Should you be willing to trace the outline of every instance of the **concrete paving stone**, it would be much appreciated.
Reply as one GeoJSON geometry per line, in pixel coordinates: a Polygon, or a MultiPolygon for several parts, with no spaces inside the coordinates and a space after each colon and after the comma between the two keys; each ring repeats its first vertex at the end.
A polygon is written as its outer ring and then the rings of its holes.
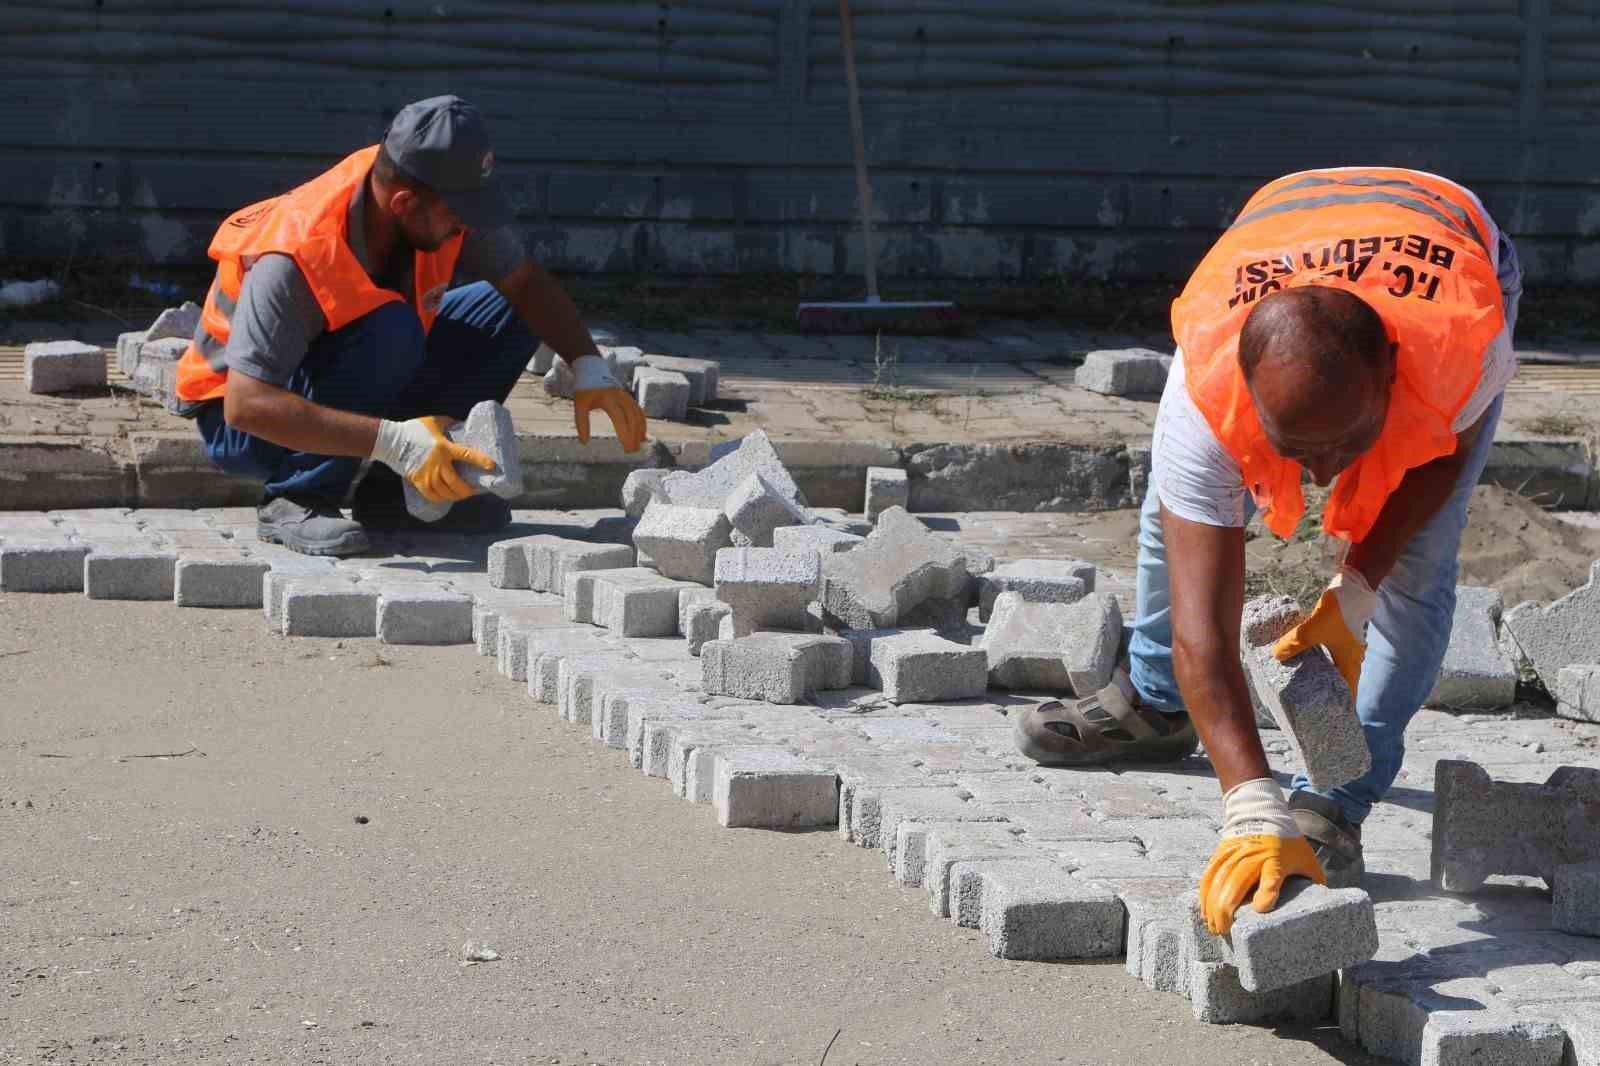
{"type": "Polygon", "coordinates": [[[633,389],[637,402],[647,417],[678,422],[686,421],[691,401],[692,388],[688,378],[679,373],[647,366],[638,369],[634,375],[633,389]]]}
{"type": "Polygon", "coordinates": [[[694,803],[711,803],[714,778],[714,760],[717,749],[729,746],[760,746],[759,738],[746,722],[717,721],[693,723],[668,721],[661,724],[661,730],[670,733],[669,749],[666,775],[675,795],[694,803]]]}
{"type": "Polygon", "coordinates": [[[735,546],[754,547],[772,547],[775,531],[780,528],[808,524],[806,512],[789,501],[757,472],[752,472],[730,492],[722,510],[729,522],[731,543],[735,546]]]}
{"type": "Polygon", "coordinates": [[[818,596],[821,580],[821,558],[816,551],[790,551],[774,548],[721,548],[716,554],[714,577],[716,598],[728,606],[733,622],[733,637],[744,637],[761,630],[786,630],[805,632],[807,624],[807,606],[818,596]]]}
{"type": "Polygon", "coordinates": [[[1548,605],[1529,602],[1520,604],[1506,612],[1503,619],[1505,633],[1522,657],[1526,659],[1547,689],[1554,689],[1562,668],[1600,661],[1600,586],[1600,560],[1592,565],[1588,583],[1548,605]]]}
{"type": "Polygon", "coordinates": [[[1270,992],[1371,959],[1377,950],[1379,938],[1371,896],[1359,888],[1331,890],[1296,877],[1284,889],[1277,909],[1260,915],[1249,903],[1239,908],[1231,934],[1225,939],[1228,949],[1226,959],[1235,966],[1241,986],[1249,992],[1270,992]]]}
{"type": "Polygon", "coordinates": [[[1118,957],[1123,949],[1125,910],[1120,900],[1108,891],[1074,878],[1056,863],[1037,860],[993,861],[973,864],[982,883],[978,927],[987,936],[991,953],[997,958],[1027,960],[1062,960],[1118,957]]]}
{"type": "Polygon", "coordinates": [[[600,351],[616,377],[624,386],[631,387],[637,370],[646,364],[643,351],[635,346],[600,346],[600,351]]]}
{"type": "Polygon", "coordinates": [[[1463,710],[1505,708],[1515,702],[1517,675],[1515,668],[1503,649],[1499,634],[1503,605],[1502,594],[1496,589],[1458,585],[1450,641],[1439,675],[1425,705],[1463,710]]]}
{"type": "Polygon", "coordinates": [[[964,551],[934,533],[900,507],[885,510],[872,534],[853,551],[824,556],[822,602],[826,624],[837,629],[869,629],[892,628],[928,600],[971,600],[975,587],[964,551]]]}
{"type": "Polygon", "coordinates": [[[97,542],[83,561],[83,590],[88,598],[114,600],[168,600],[173,599],[177,558],[176,551],[155,546],[151,541],[131,540],[120,544],[108,541],[97,542]]]}
{"type": "Polygon", "coordinates": [[[1016,592],[1027,603],[1074,603],[1095,591],[1096,569],[1092,564],[1077,560],[1033,559],[1019,559],[1001,564],[977,579],[980,615],[980,621],[989,622],[995,599],[1003,592],[1016,592]]]}
{"type": "Polygon", "coordinates": [[[865,541],[866,537],[820,525],[811,524],[779,527],[773,531],[773,548],[786,551],[815,550],[820,556],[851,550],[865,541]]]}
{"type": "Polygon", "coordinates": [[[671,780],[675,744],[680,734],[689,735],[691,740],[699,739],[705,743],[720,742],[754,744],[756,739],[752,726],[736,718],[717,717],[711,714],[691,715],[685,706],[685,714],[646,715],[641,724],[639,769],[647,776],[671,780]]]}
{"type": "Polygon", "coordinates": [[[1113,841],[1135,839],[1129,832],[1111,827],[1095,819],[1086,804],[1059,799],[1045,802],[991,803],[991,807],[1005,814],[1007,821],[1017,826],[1033,844],[1047,845],[1073,841],[1113,841]]]}
{"type": "Polygon", "coordinates": [[[129,331],[118,334],[115,350],[118,368],[124,376],[131,378],[139,365],[141,348],[147,337],[147,331],[129,331]]]}
{"type": "Polygon", "coordinates": [[[635,562],[635,550],[628,544],[594,543],[548,535],[537,535],[526,538],[530,589],[560,596],[564,594],[567,577],[571,573],[632,568],[635,562]]]}
{"type": "Polygon", "coordinates": [[[342,576],[310,576],[291,579],[283,589],[280,607],[281,628],[284,636],[305,636],[351,638],[375,636],[378,590],[345,580],[342,576]]]}
{"type": "Polygon", "coordinates": [[[146,331],[143,339],[152,342],[168,339],[178,339],[187,343],[193,340],[201,319],[202,308],[192,301],[185,301],[180,306],[163,309],[146,331]]]}
{"type": "Polygon", "coordinates": [[[642,699],[638,700],[630,699],[627,705],[627,722],[624,746],[635,769],[644,770],[646,728],[649,722],[668,719],[695,720],[739,720],[738,711],[709,707],[690,695],[675,694],[654,700],[642,699]]]}
{"type": "Polygon", "coordinates": [[[1430,1014],[1422,1032],[1419,1063],[1423,1066],[1562,1066],[1565,1035],[1562,1027],[1552,1022],[1522,1017],[1510,1011],[1486,1010],[1437,1011],[1430,1014]]]}
{"type": "Polygon", "coordinates": [[[1282,664],[1276,660],[1272,645],[1302,618],[1297,604],[1289,597],[1261,597],[1246,603],[1242,618],[1241,651],[1260,719],[1263,709],[1290,740],[1314,789],[1328,790],[1361,777],[1371,766],[1371,755],[1347,684],[1321,649],[1314,648],[1282,664]]]}
{"type": "Polygon", "coordinates": [[[982,803],[1036,803],[1049,802],[1051,795],[1041,782],[1038,769],[1029,770],[964,774],[958,775],[955,781],[956,788],[975,801],[982,803]]]}
{"type": "Polygon", "coordinates": [[[576,627],[566,620],[563,607],[557,603],[539,606],[520,606],[497,609],[496,636],[496,667],[501,676],[521,683],[528,679],[529,642],[534,635],[550,631],[581,634],[587,637],[593,637],[593,629],[576,627]]]}
{"type": "Polygon", "coordinates": [[[1557,701],[1555,713],[1560,717],[1575,721],[1600,723],[1600,665],[1584,664],[1565,667],[1560,671],[1555,693],[1557,701]]]}
{"type": "Polygon", "coordinates": [[[891,716],[875,715],[864,717],[853,723],[854,727],[873,741],[875,747],[885,750],[896,748],[902,751],[920,751],[925,745],[954,743],[958,739],[956,735],[945,730],[929,719],[907,716],[891,716]]]}
{"type": "Polygon", "coordinates": [[[470,596],[450,590],[420,586],[412,587],[384,587],[379,594],[376,617],[376,635],[382,642],[399,645],[443,645],[472,643],[473,602],[470,596]]]}
{"type": "Polygon", "coordinates": [[[106,357],[103,348],[74,341],[51,341],[26,344],[24,351],[24,387],[28,393],[47,394],[86,388],[104,388],[107,383],[106,357]]]}
{"type": "Polygon", "coordinates": [[[521,590],[530,588],[529,556],[528,551],[530,538],[512,538],[498,541],[489,546],[487,561],[487,572],[490,585],[495,588],[521,590]]]}
{"type": "Polygon", "coordinates": [[[679,592],[679,621],[677,635],[681,637],[689,637],[689,632],[691,611],[696,605],[718,602],[714,588],[698,587],[686,587],[679,592]]]}
{"type": "Polygon", "coordinates": [[[1564,1031],[1565,1041],[1560,1066],[1600,1066],[1600,1011],[1591,1003],[1558,1003],[1554,1004],[1540,1004],[1517,1008],[1517,1013],[1521,1016],[1554,1023],[1564,1031]]]}
{"type": "Polygon", "coordinates": [[[557,669],[558,713],[563,721],[591,727],[595,703],[596,690],[602,678],[625,668],[628,662],[625,656],[614,652],[589,654],[562,651],[557,669]]]}
{"type": "Polygon", "coordinates": [[[575,627],[532,630],[526,636],[524,670],[529,697],[533,700],[561,708],[561,664],[570,656],[615,656],[617,651],[598,639],[592,630],[575,627]]]}
{"type": "Polygon", "coordinates": [[[713,462],[698,472],[675,470],[668,473],[663,481],[663,486],[671,502],[678,505],[701,507],[722,510],[731,494],[750,474],[759,472],[765,481],[797,508],[806,508],[807,500],[780,459],[765,430],[755,430],[735,442],[729,442],[726,451],[713,451],[713,462]]]}
{"type": "MultiPolygon", "coordinates": [[[[962,800],[960,792],[942,788],[935,793],[903,802],[894,796],[885,801],[880,794],[880,836],[890,857],[889,864],[898,884],[907,887],[922,887],[928,872],[928,838],[941,827],[963,824],[1005,826],[1003,818],[983,809],[981,805],[962,800]],[[959,817],[945,817],[946,810],[955,810],[959,817]],[[888,827],[893,824],[892,840],[888,827]]],[[[1030,850],[1020,837],[1012,835],[1011,840],[1019,849],[1030,850]]]]}
{"type": "Polygon", "coordinates": [[[717,552],[731,543],[731,526],[723,511],[697,507],[681,506],[654,501],[649,505],[634,532],[634,545],[639,552],[647,554],[655,568],[665,577],[691,581],[708,586],[713,583],[717,552]]]}
{"type": "Polygon", "coordinates": [[[678,625],[678,602],[682,589],[691,586],[645,568],[632,567],[620,569],[587,571],[568,574],[564,600],[566,619],[572,622],[584,622],[610,630],[620,636],[656,637],[676,635],[678,625]]]}
{"type": "Polygon", "coordinates": [[[341,575],[347,580],[355,581],[355,575],[344,571],[329,557],[297,556],[292,558],[274,559],[269,562],[270,569],[262,575],[262,604],[263,614],[273,631],[281,632],[281,608],[283,592],[291,580],[304,577],[341,575]]]}
{"type": "Polygon", "coordinates": [[[700,601],[691,605],[686,629],[684,633],[691,655],[698,657],[702,655],[704,645],[709,641],[721,639],[723,627],[729,626],[728,639],[732,639],[732,613],[729,607],[719,601],[709,602],[700,601]]]}
{"type": "Polygon", "coordinates": [[[853,793],[853,808],[850,815],[855,843],[863,847],[884,850],[892,870],[897,857],[898,827],[902,821],[913,820],[924,822],[1003,822],[1005,817],[993,808],[964,799],[959,791],[947,785],[930,783],[925,782],[917,787],[857,788],[853,793]]]}
{"type": "Polygon", "coordinates": [[[676,373],[684,377],[689,384],[688,406],[699,407],[716,401],[719,396],[720,363],[711,360],[646,353],[643,357],[644,364],[654,369],[676,373]]]}
{"type": "Polygon", "coordinates": [[[921,825],[923,832],[921,882],[926,892],[930,911],[938,918],[952,917],[950,905],[950,873],[957,863],[1004,859],[1032,858],[1037,854],[1005,823],[945,822],[903,823],[921,825]]]}
{"type": "Polygon", "coordinates": [[[477,588],[474,584],[452,579],[451,588],[469,594],[473,601],[473,641],[480,655],[497,656],[499,649],[498,625],[500,614],[514,607],[527,606],[529,595],[515,591],[477,588]]]}
{"type": "Polygon", "coordinates": [[[594,740],[611,748],[626,749],[628,741],[628,727],[631,705],[635,702],[650,704],[681,695],[662,671],[641,665],[629,665],[596,677],[591,696],[591,735],[594,740]]]}
{"type": "Polygon", "coordinates": [[[1542,878],[1549,886],[1558,867],[1600,856],[1600,767],[1562,766],[1542,784],[1495,781],[1478,764],[1442,759],[1436,768],[1431,871],[1433,883],[1447,892],[1468,893],[1477,890],[1490,875],[1516,875],[1542,878]]]}
{"type": "Polygon", "coordinates": [[[901,468],[869,466],[866,471],[865,490],[863,513],[868,521],[875,521],[883,511],[895,506],[908,509],[910,499],[908,473],[901,468]]]}
{"type": "Polygon", "coordinates": [[[1170,355],[1143,348],[1099,350],[1089,352],[1075,374],[1074,381],[1078,388],[1102,394],[1118,396],[1153,396],[1162,393],[1173,360],[1170,355]]]}
{"type": "Polygon", "coordinates": [[[842,638],[792,633],[758,633],[741,639],[709,641],[702,646],[703,688],[708,693],[786,704],[802,703],[814,691],[848,687],[852,662],[850,644],[842,638]]]}
{"type": "MultiPolygon", "coordinates": [[[[496,464],[492,470],[484,470],[474,465],[457,463],[456,470],[463,481],[477,493],[491,493],[509,500],[521,495],[524,487],[519,444],[511,413],[502,405],[490,399],[474,405],[465,422],[452,425],[445,433],[451,440],[485,454],[496,464]]],[[[402,479],[405,504],[410,514],[424,521],[437,521],[450,511],[452,502],[435,503],[424,498],[408,479],[402,479]]]]}
{"type": "Polygon", "coordinates": [[[1199,1021],[1211,1024],[1260,1024],[1272,1021],[1280,1021],[1312,1024],[1328,1018],[1333,1011],[1333,975],[1325,975],[1269,992],[1250,992],[1242,987],[1236,970],[1227,963],[1190,960],[1189,993],[1193,1015],[1199,1021]]]}
{"type": "Polygon", "coordinates": [[[261,608],[263,604],[264,577],[272,565],[266,560],[247,555],[237,550],[211,550],[197,549],[180,551],[175,571],[174,602],[181,607],[223,608],[228,609],[261,608]]]}
{"type": "Polygon", "coordinates": [[[621,501],[624,513],[633,518],[641,518],[651,501],[669,502],[663,487],[664,480],[667,470],[654,468],[642,468],[631,471],[624,480],[621,492],[621,501]]]}
{"type": "Polygon", "coordinates": [[[1600,858],[1591,861],[1571,863],[1559,866],[1554,871],[1552,923],[1557,930],[1578,936],[1600,937],[1600,858]]]}
{"type": "Polygon", "coordinates": [[[85,570],[84,560],[90,551],[90,546],[70,539],[64,534],[26,533],[15,536],[7,534],[0,544],[0,591],[15,592],[80,592],[84,590],[85,570]]]}
{"type": "MultiPolygon", "coordinates": [[[[857,806],[857,793],[897,787],[929,787],[928,778],[916,770],[901,756],[884,754],[861,748],[854,754],[820,757],[814,757],[814,761],[834,771],[840,778],[839,834],[842,840],[865,847],[872,846],[862,842],[857,837],[853,816],[857,806]]],[[[877,833],[877,817],[874,813],[872,833],[877,833]]],[[[869,807],[874,812],[878,810],[875,798],[869,807]]]]}
{"type": "Polygon", "coordinates": [[[979,697],[988,689],[988,658],[985,650],[955,643],[927,630],[883,634],[872,640],[867,653],[866,682],[880,689],[887,700],[894,703],[942,701],[979,697]]]}
{"type": "Polygon", "coordinates": [[[160,535],[141,531],[131,520],[93,519],[79,519],[58,518],[56,529],[61,533],[69,535],[82,542],[93,545],[100,541],[124,541],[132,539],[147,539],[154,541],[160,535]]]}
{"type": "Polygon", "coordinates": [[[912,765],[921,772],[933,778],[943,778],[952,775],[973,775],[1005,773],[1030,765],[1032,761],[1020,758],[999,757],[979,750],[964,741],[954,743],[924,746],[908,750],[907,755],[912,765]]]}
{"type": "Polygon", "coordinates": [[[1171,921],[1156,919],[1147,923],[1141,930],[1138,945],[1137,977],[1151,991],[1178,993],[1187,997],[1189,993],[1188,983],[1190,976],[1188,961],[1183,955],[1181,938],[1178,928],[1171,921]]]}
{"type": "Polygon", "coordinates": [[[988,659],[988,683],[995,688],[1039,691],[1086,697],[1106,686],[1114,669],[1122,632],[1122,617],[1114,596],[1098,592],[1072,603],[1028,603],[1017,591],[999,594],[980,644],[988,659]]]}
{"type": "Polygon", "coordinates": [[[836,825],[838,809],[838,782],[835,773],[821,770],[801,759],[777,749],[736,747],[719,750],[715,757],[713,803],[720,826],[772,829],[794,829],[836,825]]]}

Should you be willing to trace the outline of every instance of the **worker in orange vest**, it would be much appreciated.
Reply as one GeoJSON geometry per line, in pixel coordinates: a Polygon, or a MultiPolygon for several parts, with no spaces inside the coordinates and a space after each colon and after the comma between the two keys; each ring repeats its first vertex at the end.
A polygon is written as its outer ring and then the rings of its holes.
{"type": "Polygon", "coordinates": [[[1515,249],[1470,191],[1443,178],[1412,170],[1350,166],[1288,175],[1257,192],[1198,267],[1171,311],[1178,349],[1155,422],[1149,487],[1141,515],[1135,615],[1128,657],[1105,689],[1085,699],[1045,703],[1018,723],[1020,749],[1043,765],[1082,765],[1120,759],[1182,759],[1202,740],[1225,793],[1222,836],[1201,883],[1201,906],[1212,931],[1225,932],[1243,901],[1268,911],[1291,874],[1337,885],[1357,883],[1364,871],[1360,824],[1391,786],[1402,764],[1405,728],[1433,686],[1452,630],[1458,545],[1472,491],[1485,465],[1515,359],[1511,339],[1522,283],[1515,249]],[[1274,648],[1280,659],[1324,647],[1354,695],[1373,762],[1358,780],[1318,793],[1300,773],[1287,799],[1268,769],[1240,659],[1246,523],[1258,508],[1269,531],[1288,538],[1305,512],[1302,476],[1333,489],[1324,512],[1324,531],[1344,544],[1343,561],[1312,612],[1274,648]]]}
{"type": "Polygon", "coordinates": [[[526,254],[512,228],[510,203],[495,177],[495,156],[479,110],[456,96],[440,96],[413,103],[396,114],[381,143],[356,151],[326,172],[281,196],[243,208],[222,222],[208,252],[219,265],[192,343],[177,367],[177,391],[184,413],[195,419],[210,457],[221,469],[265,482],[257,536],[307,554],[343,556],[367,549],[367,528],[421,528],[403,507],[402,477],[432,502],[459,501],[434,528],[493,530],[509,524],[509,505],[494,496],[472,496],[455,463],[493,469],[492,459],[448,440],[443,430],[483,400],[504,401],[542,341],[574,371],[577,436],[587,443],[591,411],[607,413],[625,450],[639,450],[647,430],[644,415],[626,388],[612,375],[564,288],[526,254]],[[340,507],[365,458],[376,460],[355,491],[351,519],[340,507]],[[455,285],[458,274],[483,280],[455,285]]]}

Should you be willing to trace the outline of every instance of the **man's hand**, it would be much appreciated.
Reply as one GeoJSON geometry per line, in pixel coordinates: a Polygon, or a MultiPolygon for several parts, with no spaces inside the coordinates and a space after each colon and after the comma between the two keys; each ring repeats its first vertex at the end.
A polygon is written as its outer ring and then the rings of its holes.
{"type": "Polygon", "coordinates": [[[610,419],[625,452],[636,452],[642,445],[646,430],[646,419],[636,400],[614,376],[603,357],[591,354],[578,358],[572,367],[575,379],[574,392],[574,414],[579,443],[587,443],[590,436],[590,414],[597,409],[603,411],[610,419]]]}
{"type": "Polygon", "coordinates": [[[1282,637],[1274,647],[1274,655],[1281,663],[1319,645],[1327,648],[1337,669],[1347,682],[1353,698],[1356,694],[1365,651],[1365,630],[1377,608],[1377,596],[1360,572],[1345,565],[1335,576],[1310,615],[1282,637]]]}
{"type": "Polygon", "coordinates": [[[381,420],[371,458],[383,462],[412,483],[425,498],[433,503],[452,502],[473,495],[474,491],[454,469],[454,462],[464,462],[487,471],[495,469],[494,461],[482,453],[449,440],[444,431],[450,420],[441,416],[429,416],[401,422],[381,420]]]}
{"type": "Polygon", "coordinates": [[[1225,794],[1223,835],[1199,883],[1200,906],[1209,932],[1220,937],[1230,932],[1236,911],[1249,897],[1256,912],[1267,913],[1277,905],[1285,881],[1291,876],[1302,876],[1324,886],[1327,882],[1325,873],[1286,805],[1280,787],[1270,777],[1240,783],[1225,794]]]}

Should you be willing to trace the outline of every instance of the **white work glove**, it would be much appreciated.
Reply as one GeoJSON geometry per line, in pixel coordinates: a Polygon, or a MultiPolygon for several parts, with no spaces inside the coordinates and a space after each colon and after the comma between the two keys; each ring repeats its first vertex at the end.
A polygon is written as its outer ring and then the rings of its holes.
{"type": "Polygon", "coordinates": [[[435,503],[452,502],[473,495],[474,491],[455,470],[454,462],[465,462],[487,471],[495,469],[495,462],[483,453],[451,441],[444,431],[450,420],[442,416],[427,416],[400,422],[381,419],[371,458],[385,464],[412,483],[425,499],[435,503]]]}
{"type": "Polygon", "coordinates": [[[590,413],[596,409],[604,411],[610,419],[624,452],[635,452],[642,446],[646,429],[645,415],[635,399],[615,376],[606,360],[597,354],[581,356],[572,365],[574,380],[574,418],[580,443],[588,443],[590,433],[590,413]]]}

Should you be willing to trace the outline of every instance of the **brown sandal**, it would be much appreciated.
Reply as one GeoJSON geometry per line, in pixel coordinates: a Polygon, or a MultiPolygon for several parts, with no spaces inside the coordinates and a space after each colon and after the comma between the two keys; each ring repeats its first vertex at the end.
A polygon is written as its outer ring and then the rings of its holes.
{"type": "Polygon", "coordinates": [[[1050,701],[1028,710],[1018,718],[1013,732],[1020,753],[1044,766],[1075,766],[1100,764],[1119,760],[1153,762],[1177,761],[1193,753],[1198,748],[1198,737],[1188,715],[1169,715],[1131,705],[1114,682],[1087,698],[1069,701],[1050,701]]]}

